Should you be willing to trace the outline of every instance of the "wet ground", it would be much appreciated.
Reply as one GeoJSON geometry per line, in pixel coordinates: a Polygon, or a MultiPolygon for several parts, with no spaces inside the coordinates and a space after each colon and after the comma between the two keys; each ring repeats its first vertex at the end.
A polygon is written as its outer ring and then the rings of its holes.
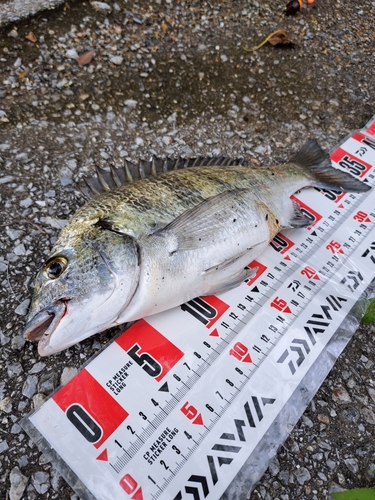
{"type": "MultiPolygon", "coordinates": [[[[266,164],[283,161],[309,137],[316,138],[327,151],[354,129],[363,127],[375,112],[375,2],[319,2],[286,19],[283,1],[186,2],[182,1],[127,2],[119,0],[98,11],[88,2],[67,2],[57,10],[40,13],[33,18],[3,28],[0,34],[0,279],[1,283],[0,440],[0,497],[74,499],[73,492],[28,439],[18,422],[45,399],[64,377],[75,371],[112,336],[100,335],[51,358],[39,358],[35,345],[24,342],[21,336],[33,278],[55,240],[63,221],[82,203],[74,182],[97,165],[119,164],[126,158],[148,157],[154,153],[168,156],[197,154],[245,156],[255,163],[266,164]],[[254,53],[245,52],[242,47],[254,47],[271,32],[282,27],[295,43],[294,49],[266,45],[254,53]],[[76,61],[84,54],[84,65],[76,61]]],[[[325,499],[329,488],[373,485],[375,408],[372,328],[361,327],[254,492],[250,499],[325,499]]]]}

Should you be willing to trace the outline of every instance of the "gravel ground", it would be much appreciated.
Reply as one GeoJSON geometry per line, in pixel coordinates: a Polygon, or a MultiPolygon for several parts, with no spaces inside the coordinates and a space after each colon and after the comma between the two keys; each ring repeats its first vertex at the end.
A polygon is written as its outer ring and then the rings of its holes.
{"type": "MultiPolygon", "coordinates": [[[[126,158],[148,157],[153,153],[172,156],[193,154],[246,156],[255,163],[266,164],[283,161],[309,137],[315,137],[327,151],[352,130],[363,127],[375,112],[375,8],[375,1],[320,1],[287,19],[283,14],[284,4],[281,0],[201,2],[174,0],[148,2],[119,0],[106,2],[69,1],[56,10],[40,13],[35,17],[7,27],[0,32],[0,203],[1,220],[0,247],[1,360],[0,365],[0,497],[12,500],[48,498],[64,500],[78,498],[35,447],[20,426],[20,420],[47,397],[56,386],[72,374],[111,337],[111,333],[100,335],[51,358],[39,358],[35,344],[25,343],[21,335],[32,290],[32,280],[56,238],[59,229],[82,202],[74,182],[97,165],[119,164],[126,158]],[[252,47],[278,28],[284,28],[297,45],[292,49],[265,46],[253,53],[243,52],[242,46],[252,47]]],[[[375,412],[374,328],[360,328],[251,496],[251,500],[325,499],[332,488],[373,485],[375,412]]]]}

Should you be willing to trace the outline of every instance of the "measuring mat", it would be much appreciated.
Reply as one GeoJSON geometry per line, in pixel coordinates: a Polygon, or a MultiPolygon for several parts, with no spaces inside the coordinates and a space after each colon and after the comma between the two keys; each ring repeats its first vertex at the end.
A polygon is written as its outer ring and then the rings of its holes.
{"type": "MultiPolygon", "coordinates": [[[[276,236],[263,254],[248,266],[257,268],[256,276],[235,289],[217,296],[200,297],[169,311],[138,321],[121,335],[22,423],[43,452],[48,452],[54,463],[81,498],[103,500],[161,500],[242,498],[264,471],[270,458],[291,430],[291,426],[280,429],[294,399],[301,399],[294,424],[328,372],[333,361],[323,368],[323,378],[315,382],[314,389],[303,396],[303,384],[312,378],[313,369],[320,364],[333,336],[375,276],[375,195],[372,189],[364,194],[339,193],[318,189],[306,189],[292,196],[312,223],[308,228],[286,230],[276,236]]],[[[363,130],[353,133],[331,155],[333,165],[372,185],[375,177],[375,117],[363,130]]]]}

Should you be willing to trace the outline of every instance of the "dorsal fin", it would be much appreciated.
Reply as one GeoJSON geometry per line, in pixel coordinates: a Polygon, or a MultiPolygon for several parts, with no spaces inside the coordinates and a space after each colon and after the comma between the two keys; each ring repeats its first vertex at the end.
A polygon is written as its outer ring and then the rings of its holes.
{"type": "Polygon", "coordinates": [[[116,187],[152,176],[155,176],[162,172],[201,166],[247,166],[248,162],[242,158],[214,157],[195,157],[185,159],[181,157],[176,159],[170,158],[163,159],[153,156],[152,160],[141,160],[136,164],[125,160],[123,166],[119,167],[110,166],[110,171],[96,166],[96,176],[84,177],[78,187],[86,199],[103,192],[107,192],[116,187]]]}

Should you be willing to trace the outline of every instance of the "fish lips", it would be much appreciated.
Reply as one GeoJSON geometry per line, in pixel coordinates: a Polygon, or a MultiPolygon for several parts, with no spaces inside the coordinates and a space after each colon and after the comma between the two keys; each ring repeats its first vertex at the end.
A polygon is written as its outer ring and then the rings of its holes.
{"type": "Polygon", "coordinates": [[[50,338],[62,319],[67,313],[68,308],[67,303],[69,299],[61,299],[40,311],[35,315],[32,318],[26,325],[23,333],[24,339],[31,341],[38,341],[38,351],[40,355],[43,355],[44,349],[49,345],[50,338]]]}

